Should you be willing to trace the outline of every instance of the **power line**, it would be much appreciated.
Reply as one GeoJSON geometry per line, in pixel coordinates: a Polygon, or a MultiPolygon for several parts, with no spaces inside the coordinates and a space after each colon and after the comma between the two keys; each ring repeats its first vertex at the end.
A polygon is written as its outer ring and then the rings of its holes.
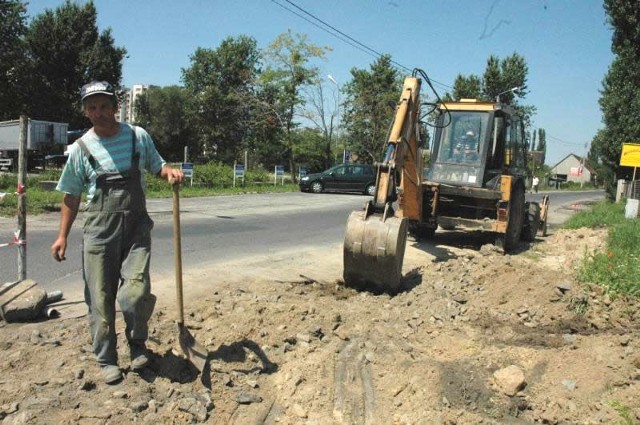
{"type": "MultiPolygon", "coordinates": [[[[270,0],[275,4],[332,36],[369,55],[378,58],[384,55],[350,36],[332,25],[328,23],[301,7],[291,0],[282,0],[301,12],[302,14],[281,3],[277,0],[270,0]]],[[[584,144],[580,142],[569,142],[549,134],[545,133],[548,139],[551,139],[560,144],[575,146],[584,144]]],[[[411,72],[411,69],[390,58],[390,62],[404,71],[411,72]]],[[[444,83],[429,78],[429,81],[446,89],[453,89],[453,87],[444,83]]],[[[538,129],[533,126],[531,126],[534,131],[538,129]]]]}
{"type": "MultiPolygon", "coordinates": [[[[315,22],[314,22],[297,12],[293,10],[285,5],[280,3],[276,0],[270,0],[279,6],[309,23],[326,32],[327,30],[315,22]]],[[[332,35],[355,48],[356,48],[367,54],[372,54],[361,47],[356,44],[352,43],[348,40],[339,37],[335,34],[332,35]]]]}
{"type": "MultiPolygon", "coordinates": [[[[293,14],[301,18],[334,37],[371,56],[378,58],[384,55],[352,37],[299,6],[290,0],[282,0],[317,22],[314,22],[299,13],[276,0],[270,0],[274,3],[293,14]]],[[[412,69],[390,58],[390,62],[399,68],[407,72],[411,72],[412,69]]],[[[431,79],[431,82],[448,89],[454,88],[451,86],[431,79]]]]}
{"type": "Polygon", "coordinates": [[[545,132],[545,134],[547,138],[552,139],[560,144],[564,145],[581,146],[585,145],[585,143],[583,142],[569,142],[554,136],[550,135],[549,134],[545,132]]]}

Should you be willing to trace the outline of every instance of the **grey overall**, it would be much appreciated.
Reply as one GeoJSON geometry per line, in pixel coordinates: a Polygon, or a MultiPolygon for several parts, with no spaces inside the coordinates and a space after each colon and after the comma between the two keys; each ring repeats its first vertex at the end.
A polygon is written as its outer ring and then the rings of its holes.
{"type": "Polygon", "coordinates": [[[116,298],[124,317],[126,338],[131,347],[144,343],[148,336],[148,322],[155,304],[155,297],[150,292],[150,276],[149,272],[151,243],[150,232],[154,223],[147,214],[139,167],[139,154],[135,148],[135,132],[132,127],[131,169],[121,172],[104,172],[80,139],[79,144],[97,174],[95,194],[84,210],[83,270],[85,285],[85,301],[88,305],[90,330],[95,354],[100,365],[117,365],[118,355],[116,347],[117,341],[115,329],[116,298]]]}

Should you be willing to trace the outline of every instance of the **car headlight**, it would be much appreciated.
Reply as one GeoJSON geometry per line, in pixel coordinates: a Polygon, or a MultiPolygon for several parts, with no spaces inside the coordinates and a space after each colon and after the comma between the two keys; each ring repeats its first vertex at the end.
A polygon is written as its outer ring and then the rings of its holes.
{"type": "Polygon", "coordinates": [[[301,181],[308,181],[309,179],[309,177],[307,176],[305,176],[301,178],[301,181]]]}

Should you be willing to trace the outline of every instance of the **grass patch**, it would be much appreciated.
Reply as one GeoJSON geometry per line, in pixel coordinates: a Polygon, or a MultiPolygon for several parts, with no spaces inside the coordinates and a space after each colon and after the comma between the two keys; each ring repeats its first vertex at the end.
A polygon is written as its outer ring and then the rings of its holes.
{"type": "MultiPolygon", "coordinates": [[[[194,181],[194,186],[190,186],[190,181],[185,182],[181,189],[181,197],[196,197],[253,193],[291,192],[299,190],[297,184],[289,183],[273,185],[273,181],[263,181],[269,178],[268,174],[253,173],[251,180],[247,177],[245,186],[238,182],[233,188],[233,180],[223,179],[216,179],[216,174],[212,172],[210,181],[199,179],[194,181]]],[[[60,172],[50,172],[28,177],[27,182],[27,214],[32,215],[38,215],[43,213],[59,211],[63,196],[61,192],[44,190],[41,186],[42,182],[58,181],[60,172]]],[[[17,213],[18,197],[14,194],[17,189],[17,176],[10,174],[0,174],[0,192],[8,193],[0,203],[0,217],[14,217],[17,213]]],[[[165,181],[153,176],[147,175],[147,198],[168,198],[172,196],[171,186],[165,181]]]]}
{"type": "Polygon", "coordinates": [[[614,203],[607,201],[602,201],[592,205],[590,209],[571,216],[565,223],[563,227],[570,229],[585,228],[600,228],[614,226],[622,223],[626,220],[624,216],[624,209],[625,207],[623,203],[614,203]]]}
{"type": "Polygon", "coordinates": [[[624,425],[633,425],[634,421],[632,410],[627,406],[616,400],[610,400],[607,404],[616,411],[619,415],[621,420],[617,423],[624,425]]]}
{"type": "Polygon", "coordinates": [[[613,295],[624,295],[636,297],[640,296],[640,281],[637,277],[637,272],[640,268],[640,257],[638,249],[640,245],[640,218],[628,219],[624,217],[624,203],[618,204],[604,201],[594,205],[591,210],[579,213],[566,222],[564,227],[571,229],[583,227],[608,229],[607,246],[604,251],[586,253],[578,273],[578,277],[582,282],[600,285],[609,293],[613,295]]]}

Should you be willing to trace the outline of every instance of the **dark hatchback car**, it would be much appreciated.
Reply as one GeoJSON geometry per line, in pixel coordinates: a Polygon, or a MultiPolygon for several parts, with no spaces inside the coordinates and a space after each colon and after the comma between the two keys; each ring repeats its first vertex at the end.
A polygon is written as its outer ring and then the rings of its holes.
{"type": "Polygon", "coordinates": [[[299,185],[301,191],[310,191],[316,193],[320,193],[324,191],[347,192],[359,192],[373,196],[375,192],[375,181],[376,177],[374,167],[366,164],[340,164],[320,173],[310,174],[301,178],[299,185]]]}

